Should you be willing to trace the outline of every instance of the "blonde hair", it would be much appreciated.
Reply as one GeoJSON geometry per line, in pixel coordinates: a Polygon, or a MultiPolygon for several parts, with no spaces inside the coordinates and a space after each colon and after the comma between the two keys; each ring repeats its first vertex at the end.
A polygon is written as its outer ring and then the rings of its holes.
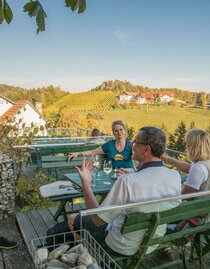
{"type": "Polygon", "coordinates": [[[201,161],[205,161],[210,159],[210,134],[206,131],[199,129],[195,128],[188,131],[185,136],[186,146],[186,147],[188,154],[189,159],[194,162],[201,161]]]}

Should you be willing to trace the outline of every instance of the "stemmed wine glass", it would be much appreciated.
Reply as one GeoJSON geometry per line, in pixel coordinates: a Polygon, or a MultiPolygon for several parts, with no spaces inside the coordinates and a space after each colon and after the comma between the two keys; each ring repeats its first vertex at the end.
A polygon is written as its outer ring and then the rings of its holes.
{"type": "Polygon", "coordinates": [[[104,162],[103,169],[104,171],[107,175],[107,181],[104,181],[103,184],[108,185],[112,184],[111,183],[108,179],[108,175],[112,170],[112,162],[109,160],[105,160],[104,162]]]}
{"type": "Polygon", "coordinates": [[[98,180],[97,177],[97,170],[99,167],[99,156],[97,155],[95,156],[91,156],[90,160],[91,160],[93,166],[92,177],[91,186],[96,186],[96,180],[98,180]],[[94,173],[94,171],[96,168],[96,173],[94,173]]]}
{"type": "Polygon", "coordinates": [[[96,180],[100,180],[99,173],[99,171],[98,171],[100,167],[99,157],[100,156],[96,155],[93,161],[93,165],[96,170],[96,176],[95,174],[96,180]]]}

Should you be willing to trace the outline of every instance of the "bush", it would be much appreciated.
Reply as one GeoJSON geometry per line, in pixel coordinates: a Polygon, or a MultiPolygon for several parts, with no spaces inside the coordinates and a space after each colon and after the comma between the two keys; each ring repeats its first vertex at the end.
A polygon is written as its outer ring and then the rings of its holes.
{"type": "Polygon", "coordinates": [[[42,197],[40,193],[39,188],[43,185],[49,183],[44,174],[40,171],[36,174],[36,175],[35,179],[19,179],[18,183],[17,183],[16,204],[18,210],[25,211],[32,210],[30,209],[36,208],[49,207],[55,204],[42,197]]]}

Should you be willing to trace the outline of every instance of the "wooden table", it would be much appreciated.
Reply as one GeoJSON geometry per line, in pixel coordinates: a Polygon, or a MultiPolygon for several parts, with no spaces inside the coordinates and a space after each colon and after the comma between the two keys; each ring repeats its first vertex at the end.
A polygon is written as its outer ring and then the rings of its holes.
{"type": "MultiPolygon", "coordinates": [[[[67,214],[65,207],[66,207],[67,202],[70,202],[72,206],[71,207],[71,211],[67,213],[73,213],[74,211],[73,199],[80,198],[84,196],[82,190],[82,184],[79,176],[78,173],[67,173],[69,174],[64,174],[65,177],[72,182],[72,183],[77,190],[79,190],[79,193],[72,194],[68,194],[50,197],[51,201],[60,201],[60,205],[54,216],[54,220],[58,219],[59,215],[63,214],[64,218],[67,219],[67,214]]],[[[92,186],[92,188],[94,195],[101,195],[101,199],[100,202],[105,198],[108,192],[109,192],[116,180],[112,179],[113,173],[112,171],[108,176],[102,171],[98,171],[98,177],[94,179],[95,185],[96,186],[92,186]],[[107,180],[112,184],[106,185],[104,184],[105,180],[106,182],[107,180]]],[[[94,177],[96,173],[94,171],[94,177]]]]}

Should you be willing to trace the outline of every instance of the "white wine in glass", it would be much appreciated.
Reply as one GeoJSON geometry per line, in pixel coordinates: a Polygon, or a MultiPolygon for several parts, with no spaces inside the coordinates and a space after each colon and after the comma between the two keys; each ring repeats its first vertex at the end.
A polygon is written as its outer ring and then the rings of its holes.
{"type": "Polygon", "coordinates": [[[111,183],[108,179],[108,175],[112,170],[112,162],[108,160],[105,160],[104,163],[103,169],[104,171],[107,175],[107,181],[104,181],[103,184],[108,185],[112,184],[111,183]]]}
{"type": "Polygon", "coordinates": [[[93,162],[93,167],[95,168],[96,172],[95,174],[96,180],[100,180],[99,173],[100,164],[99,160],[99,156],[97,155],[96,155],[93,162]]]}

